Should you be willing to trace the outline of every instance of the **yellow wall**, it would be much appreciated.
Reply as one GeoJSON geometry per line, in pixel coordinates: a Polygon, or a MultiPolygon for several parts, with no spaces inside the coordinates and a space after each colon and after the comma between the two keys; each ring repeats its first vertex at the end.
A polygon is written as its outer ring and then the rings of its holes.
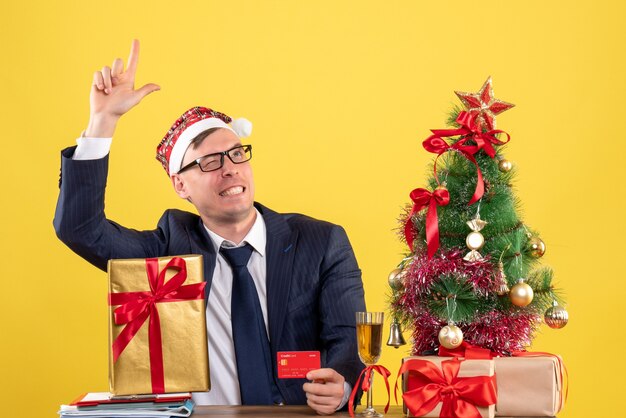
{"type": "MultiPolygon", "coordinates": [[[[4,2],[0,30],[0,121],[3,145],[0,261],[0,398],[5,409],[20,404],[20,416],[52,416],[60,403],[68,402],[81,392],[107,390],[106,275],[78,258],[56,239],[51,223],[58,191],[59,149],[72,144],[88,121],[88,93],[93,71],[120,56],[125,59],[133,36],[143,41],[137,83],[156,82],[163,87],[123,119],[113,145],[106,214],[125,225],[150,229],[166,207],[191,208],[176,197],[153,153],[157,143],[177,115],[193,104],[209,105],[232,115],[244,115],[254,122],[255,172],[259,201],[277,210],[302,212],[343,225],[347,229],[363,271],[368,309],[384,311],[387,276],[404,250],[392,230],[411,189],[424,186],[430,156],[419,145],[431,128],[442,128],[449,108],[458,102],[452,90],[475,91],[492,74],[496,96],[518,106],[498,117],[499,126],[513,135],[506,156],[519,167],[517,188],[528,224],[540,231],[549,249],[544,261],[555,269],[557,282],[567,291],[570,325],[558,332],[544,327],[533,348],[563,354],[571,376],[570,399],[562,417],[616,417],[613,404],[620,398],[624,361],[615,354],[623,350],[624,243],[625,232],[623,143],[625,7],[621,1],[304,1],[187,1],[176,7],[150,1],[60,2],[41,1],[4,2]]],[[[385,348],[381,362],[395,372],[404,352],[385,348]]],[[[377,384],[377,403],[382,403],[381,384],[377,384]]]]}

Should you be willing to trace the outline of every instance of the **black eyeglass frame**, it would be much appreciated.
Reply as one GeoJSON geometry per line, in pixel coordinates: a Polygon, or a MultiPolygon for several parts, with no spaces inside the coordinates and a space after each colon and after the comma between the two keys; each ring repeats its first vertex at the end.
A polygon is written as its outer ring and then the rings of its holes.
{"type": "Polygon", "coordinates": [[[238,145],[228,150],[224,151],[205,155],[198,158],[181,168],[178,172],[179,174],[197,165],[202,172],[209,172],[218,170],[222,168],[224,164],[224,156],[228,156],[231,162],[235,164],[241,164],[250,161],[252,157],[252,145],[238,145]],[[199,162],[204,159],[211,156],[220,156],[220,163],[219,167],[211,170],[204,170],[199,162]],[[249,158],[243,161],[235,162],[229,153],[233,151],[241,148],[246,155],[249,151],[249,158]]]}

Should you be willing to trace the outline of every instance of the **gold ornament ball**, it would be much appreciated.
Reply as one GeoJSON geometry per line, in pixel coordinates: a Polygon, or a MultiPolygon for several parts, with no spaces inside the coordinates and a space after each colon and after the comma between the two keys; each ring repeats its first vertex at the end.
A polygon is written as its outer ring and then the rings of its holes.
{"type": "Polygon", "coordinates": [[[460,328],[455,325],[449,324],[441,329],[438,335],[438,340],[442,346],[448,349],[452,349],[456,348],[462,344],[463,340],[463,334],[460,328]]]}
{"type": "Polygon", "coordinates": [[[441,190],[448,191],[447,187],[444,185],[440,185],[436,187],[435,190],[441,190]]]}
{"type": "Polygon", "coordinates": [[[533,289],[527,284],[521,280],[513,286],[510,291],[509,295],[511,302],[515,305],[519,307],[524,307],[528,305],[532,302],[534,294],[533,289]]]}
{"type": "Polygon", "coordinates": [[[512,163],[509,161],[505,159],[499,160],[498,167],[500,171],[505,173],[510,171],[512,168],[512,163]]]}
{"type": "Polygon", "coordinates": [[[534,236],[536,237],[531,237],[528,244],[529,246],[530,251],[530,255],[534,258],[539,258],[543,256],[545,254],[546,250],[546,246],[544,242],[538,237],[534,236]]]}
{"type": "Polygon", "coordinates": [[[391,271],[388,277],[388,282],[390,287],[394,290],[402,290],[404,287],[404,280],[406,275],[406,271],[402,269],[398,268],[391,271]]]}
{"type": "Polygon", "coordinates": [[[557,329],[563,328],[568,322],[568,313],[566,309],[561,306],[557,305],[551,307],[545,312],[544,319],[546,323],[550,328],[557,329]]]}
{"type": "Polygon", "coordinates": [[[470,233],[469,233],[466,238],[466,244],[469,249],[473,250],[477,250],[482,248],[485,242],[485,240],[483,236],[480,232],[475,231],[470,233]]]}

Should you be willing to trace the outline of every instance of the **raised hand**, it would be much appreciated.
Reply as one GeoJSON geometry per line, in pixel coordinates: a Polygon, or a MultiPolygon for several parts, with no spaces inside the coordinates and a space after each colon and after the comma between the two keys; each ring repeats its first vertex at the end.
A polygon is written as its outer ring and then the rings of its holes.
{"type": "Polygon", "coordinates": [[[112,137],[119,118],[137,104],[147,95],[161,89],[158,85],[150,83],[145,85],[138,89],[134,89],[135,77],[139,55],[139,40],[133,40],[128,60],[128,67],[124,70],[124,60],[116,58],[111,67],[106,66],[94,73],[90,96],[90,122],[84,135],[94,137],[112,137]]]}

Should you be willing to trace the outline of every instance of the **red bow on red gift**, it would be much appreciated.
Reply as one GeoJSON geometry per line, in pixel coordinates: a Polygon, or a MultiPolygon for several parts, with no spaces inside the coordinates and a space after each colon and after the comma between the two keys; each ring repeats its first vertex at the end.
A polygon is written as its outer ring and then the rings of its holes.
{"type": "MultiPolygon", "coordinates": [[[[484,407],[495,404],[497,399],[495,376],[457,377],[462,361],[456,358],[451,360],[446,360],[441,363],[441,370],[432,362],[419,359],[410,359],[403,363],[398,373],[398,377],[407,371],[415,379],[416,387],[403,393],[404,402],[413,416],[421,416],[431,411],[441,402],[442,406],[439,417],[481,418],[477,406],[484,407]]],[[[396,381],[395,394],[397,403],[397,379],[396,381]]]]}
{"type": "Polygon", "coordinates": [[[150,291],[136,292],[109,293],[109,306],[121,305],[114,310],[115,323],[118,325],[127,324],[112,344],[113,361],[115,362],[142,326],[148,317],[150,318],[148,331],[149,341],[151,380],[153,393],[165,393],[161,331],[159,313],[155,303],[187,301],[203,298],[206,281],[182,286],[187,277],[186,261],[179,257],[173,257],[162,271],[158,272],[158,258],[149,258],[145,260],[150,291]],[[178,271],[165,284],[165,272],[170,268],[178,271]]]}

